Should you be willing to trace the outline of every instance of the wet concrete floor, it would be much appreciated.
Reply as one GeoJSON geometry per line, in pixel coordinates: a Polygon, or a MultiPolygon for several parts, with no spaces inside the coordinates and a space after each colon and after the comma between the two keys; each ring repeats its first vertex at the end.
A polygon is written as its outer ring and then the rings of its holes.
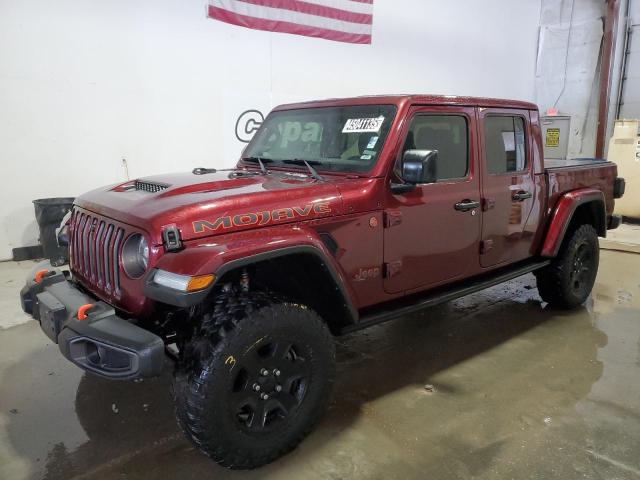
{"type": "Polygon", "coordinates": [[[171,376],[169,369],[161,378],[139,382],[112,382],[88,375],[64,360],[34,321],[0,331],[0,480],[89,478],[112,479],[173,478],[188,479],[223,478],[386,479],[548,478],[625,479],[640,478],[640,254],[602,251],[600,271],[593,297],[586,306],[571,312],[554,311],[540,302],[532,275],[430,310],[338,339],[338,378],[329,412],[315,431],[293,453],[257,471],[233,472],[218,467],[186,442],[175,422],[170,394],[171,376]]]}

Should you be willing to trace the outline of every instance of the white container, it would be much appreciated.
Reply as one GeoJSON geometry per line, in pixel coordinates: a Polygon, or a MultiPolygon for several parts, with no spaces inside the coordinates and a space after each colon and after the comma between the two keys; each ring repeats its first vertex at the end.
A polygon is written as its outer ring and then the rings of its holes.
{"type": "Polygon", "coordinates": [[[640,220],[640,120],[616,120],[614,128],[614,132],[609,144],[607,159],[616,163],[618,168],[618,176],[624,178],[626,183],[626,190],[623,198],[615,200],[615,213],[640,220]]]}

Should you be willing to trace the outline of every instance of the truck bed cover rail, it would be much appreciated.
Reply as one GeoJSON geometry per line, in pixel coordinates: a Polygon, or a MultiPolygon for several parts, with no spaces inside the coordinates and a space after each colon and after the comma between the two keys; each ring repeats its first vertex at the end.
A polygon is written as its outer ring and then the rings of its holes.
{"type": "Polygon", "coordinates": [[[544,159],[544,165],[546,169],[564,168],[571,167],[585,167],[592,166],[595,164],[606,164],[610,163],[607,159],[593,158],[575,158],[573,159],[562,160],[556,159],[544,159]]]}

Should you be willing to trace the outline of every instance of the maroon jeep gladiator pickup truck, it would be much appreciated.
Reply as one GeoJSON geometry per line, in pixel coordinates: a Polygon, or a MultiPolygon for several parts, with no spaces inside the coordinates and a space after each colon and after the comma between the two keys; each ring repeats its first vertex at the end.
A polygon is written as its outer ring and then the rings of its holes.
{"type": "Polygon", "coordinates": [[[592,158],[544,165],[538,107],[527,102],[465,97],[404,95],[339,99],[279,106],[270,113],[233,170],[196,168],[193,172],[146,177],[80,195],[59,237],[69,245],[70,273],[44,264],[30,275],[21,293],[22,308],[34,317],[66,358],[87,371],[112,379],[132,379],[159,375],[167,357],[175,362],[175,395],[179,424],[196,446],[220,464],[232,468],[252,468],[268,463],[295,447],[318,420],[328,403],[334,372],[333,337],[465,295],[530,272],[535,274],[541,299],[555,307],[572,308],[587,300],[594,283],[599,261],[598,239],[620,223],[612,211],[625,186],[613,163],[592,158]]]}

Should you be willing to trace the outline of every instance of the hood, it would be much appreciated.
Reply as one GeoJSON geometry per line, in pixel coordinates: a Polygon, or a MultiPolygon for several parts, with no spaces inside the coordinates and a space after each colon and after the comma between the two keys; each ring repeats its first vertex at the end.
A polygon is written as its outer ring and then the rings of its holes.
{"type": "Polygon", "coordinates": [[[185,173],[145,177],[118,185],[96,189],[77,198],[75,204],[96,213],[145,230],[154,244],[162,244],[161,233],[163,226],[177,225],[184,241],[212,235],[278,224],[295,222],[340,214],[343,208],[338,188],[331,181],[319,182],[304,174],[273,171],[266,175],[254,170],[235,170],[201,174],[185,173]]]}

